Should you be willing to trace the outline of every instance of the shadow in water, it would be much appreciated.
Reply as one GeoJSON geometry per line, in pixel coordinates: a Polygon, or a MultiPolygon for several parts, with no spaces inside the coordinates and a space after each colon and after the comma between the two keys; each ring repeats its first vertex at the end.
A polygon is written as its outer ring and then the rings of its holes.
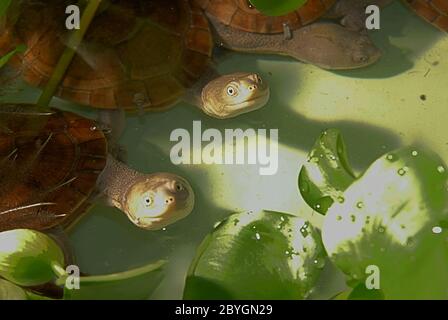
{"type": "Polygon", "coordinates": [[[400,1],[396,1],[382,10],[381,23],[381,30],[369,32],[374,43],[382,50],[383,54],[382,58],[374,65],[367,68],[347,71],[337,71],[335,74],[351,77],[370,79],[379,79],[392,77],[410,70],[414,65],[415,58],[419,57],[439,39],[444,34],[406,8],[404,4],[400,1]],[[399,47],[394,43],[400,43],[402,38],[406,38],[406,42],[410,44],[406,49],[399,47]]]}

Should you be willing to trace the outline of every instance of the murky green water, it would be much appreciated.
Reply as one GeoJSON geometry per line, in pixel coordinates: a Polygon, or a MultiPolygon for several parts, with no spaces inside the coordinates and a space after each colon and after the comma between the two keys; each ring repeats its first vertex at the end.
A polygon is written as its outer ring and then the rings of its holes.
{"type": "MultiPolygon", "coordinates": [[[[186,271],[198,244],[212,228],[215,222],[236,211],[262,208],[304,215],[313,221],[320,218],[304,205],[297,190],[297,173],[316,138],[323,129],[333,127],[340,129],[346,139],[353,166],[360,171],[379,156],[399,146],[415,143],[428,145],[448,161],[448,130],[446,124],[448,117],[448,58],[448,38],[397,3],[384,10],[382,21],[382,30],[371,33],[375,43],[385,52],[381,62],[366,69],[332,73],[285,58],[228,53],[218,60],[219,71],[258,71],[269,81],[272,89],[272,98],[268,106],[262,110],[242,116],[234,120],[220,121],[208,118],[195,108],[182,104],[165,113],[154,113],[128,119],[128,125],[122,143],[128,147],[128,163],[136,169],[147,172],[168,171],[183,175],[191,181],[197,196],[196,208],[191,216],[164,231],[152,232],[136,229],[119,211],[98,205],[74,229],[71,237],[82,272],[94,274],[121,271],[169,256],[170,262],[167,277],[152,298],[164,299],[181,297],[186,271]],[[204,127],[223,128],[254,128],[279,129],[280,147],[279,174],[272,176],[259,176],[257,166],[173,166],[168,156],[173,143],[169,142],[170,132],[177,128],[191,129],[193,120],[201,120],[204,127]]],[[[1,97],[3,101],[36,101],[40,91],[25,87],[19,90],[13,87],[8,95],[1,97]]],[[[325,275],[331,275],[332,282],[321,279],[321,296],[329,297],[342,282],[328,269],[325,275]]],[[[55,99],[53,105],[64,109],[73,110],[94,117],[93,111],[55,99]]]]}

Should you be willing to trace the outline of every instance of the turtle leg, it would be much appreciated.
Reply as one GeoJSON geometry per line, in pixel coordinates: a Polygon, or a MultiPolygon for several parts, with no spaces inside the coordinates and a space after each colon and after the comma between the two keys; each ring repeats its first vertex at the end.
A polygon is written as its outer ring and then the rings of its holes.
{"type": "Polygon", "coordinates": [[[367,35],[344,27],[338,24],[327,22],[314,23],[299,29],[292,31],[292,39],[286,40],[284,34],[262,34],[243,32],[227,26],[211,18],[210,20],[213,24],[218,43],[223,43],[226,47],[237,51],[254,53],[287,55],[300,61],[313,64],[325,69],[352,69],[364,67],[377,61],[381,55],[380,51],[374,44],[367,35]]]}
{"type": "Polygon", "coordinates": [[[109,148],[109,152],[114,156],[121,161],[125,162],[127,158],[127,149],[118,143],[123,134],[125,129],[126,123],[126,115],[124,109],[117,109],[115,110],[103,110],[99,111],[98,120],[100,128],[105,134],[108,140],[109,148]]]}

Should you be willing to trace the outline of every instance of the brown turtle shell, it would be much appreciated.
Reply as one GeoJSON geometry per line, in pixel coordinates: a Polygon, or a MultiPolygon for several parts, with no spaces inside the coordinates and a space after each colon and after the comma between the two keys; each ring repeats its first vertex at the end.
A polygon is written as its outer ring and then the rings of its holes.
{"type": "Polygon", "coordinates": [[[222,23],[242,31],[269,34],[279,33],[283,32],[285,23],[294,30],[313,22],[322,16],[337,0],[308,0],[305,5],[293,12],[283,16],[273,17],[264,15],[257,10],[248,0],[195,0],[206,12],[216,18],[222,23]]]}
{"type": "Polygon", "coordinates": [[[60,225],[67,226],[85,212],[88,200],[95,188],[98,177],[105,167],[107,156],[107,143],[102,131],[97,129],[93,121],[68,112],[54,111],[48,114],[27,112],[33,108],[27,105],[0,105],[0,231],[21,228],[44,230],[60,225]]]}
{"type": "Polygon", "coordinates": [[[448,0],[404,0],[410,7],[414,11],[420,16],[424,19],[429,22],[443,31],[448,32],[448,0]]]}
{"type": "MultiPolygon", "coordinates": [[[[212,53],[213,43],[210,28],[202,10],[196,5],[187,0],[131,0],[115,0],[100,8],[87,33],[57,92],[57,96],[85,105],[107,109],[123,108],[129,111],[138,109],[159,110],[171,106],[184,94],[185,89],[191,87],[208,68],[212,53]]],[[[44,87],[48,81],[65,47],[68,35],[65,25],[66,13],[66,6],[74,1],[58,0],[48,1],[23,1],[17,21],[6,25],[6,30],[0,30],[0,53],[8,52],[14,44],[23,43],[28,47],[26,52],[14,59],[13,64],[21,68],[25,80],[35,86],[44,87]]]]}

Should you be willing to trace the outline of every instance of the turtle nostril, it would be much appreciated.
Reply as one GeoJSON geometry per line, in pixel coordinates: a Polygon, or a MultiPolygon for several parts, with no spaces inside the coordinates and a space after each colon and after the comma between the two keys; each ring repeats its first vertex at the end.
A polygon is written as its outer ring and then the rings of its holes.
{"type": "Polygon", "coordinates": [[[256,85],[252,85],[254,86],[249,86],[249,90],[252,91],[258,88],[257,87],[256,85]]]}
{"type": "Polygon", "coordinates": [[[166,202],[164,203],[169,204],[174,202],[174,198],[172,197],[170,197],[164,201],[166,202]]]}

